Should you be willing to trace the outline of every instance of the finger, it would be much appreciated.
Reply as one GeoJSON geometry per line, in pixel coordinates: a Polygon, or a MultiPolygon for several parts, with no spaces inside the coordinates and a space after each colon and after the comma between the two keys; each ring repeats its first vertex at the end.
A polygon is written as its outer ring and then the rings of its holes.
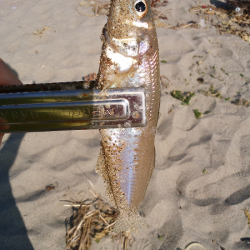
{"type": "Polygon", "coordinates": [[[0,57],[0,85],[18,85],[22,84],[22,83],[17,77],[14,73],[4,62],[0,57]]]}
{"type": "MultiPolygon", "coordinates": [[[[0,57],[0,86],[3,85],[21,85],[22,83],[17,77],[14,73],[4,62],[0,57]]],[[[4,134],[0,133],[0,146],[4,135],[4,134]]]]}
{"type": "Polygon", "coordinates": [[[5,134],[0,134],[0,147],[1,145],[2,139],[4,135],[5,134]]]}

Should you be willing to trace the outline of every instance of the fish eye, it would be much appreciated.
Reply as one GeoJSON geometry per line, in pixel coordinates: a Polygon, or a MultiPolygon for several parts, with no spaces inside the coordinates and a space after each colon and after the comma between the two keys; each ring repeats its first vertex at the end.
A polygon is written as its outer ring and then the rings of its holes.
{"type": "Polygon", "coordinates": [[[136,3],[135,7],[138,12],[143,12],[147,9],[146,8],[145,4],[141,1],[137,3],[136,3]]]}
{"type": "Polygon", "coordinates": [[[139,16],[140,19],[146,15],[148,10],[148,5],[146,1],[144,0],[138,0],[137,2],[136,0],[135,7],[136,11],[138,16],[139,16]]]}

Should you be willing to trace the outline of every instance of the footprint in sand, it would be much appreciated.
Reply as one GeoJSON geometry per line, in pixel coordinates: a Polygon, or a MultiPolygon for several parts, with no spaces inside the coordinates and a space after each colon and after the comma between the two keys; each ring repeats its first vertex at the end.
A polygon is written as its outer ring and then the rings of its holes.
{"type": "Polygon", "coordinates": [[[249,69],[250,69],[250,59],[246,64],[246,68],[249,69]]]}

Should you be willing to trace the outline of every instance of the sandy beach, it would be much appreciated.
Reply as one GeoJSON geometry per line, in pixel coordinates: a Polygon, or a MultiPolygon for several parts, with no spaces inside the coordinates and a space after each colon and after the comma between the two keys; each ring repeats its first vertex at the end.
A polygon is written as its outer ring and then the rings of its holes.
{"type": "MultiPolygon", "coordinates": [[[[162,88],[160,115],[156,137],[156,165],[144,199],[138,211],[145,213],[145,219],[151,228],[133,232],[133,244],[127,249],[144,250],[183,250],[190,242],[199,242],[207,250],[241,250],[250,249],[250,232],[246,213],[250,206],[250,106],[250,48],[250,41],[245,41],[238,36],[230,34],[220,35],[210,19],[220,18],[211,15],[204,25],[199,21],[202,17],[189,11],[190,7],[203,5],[224,6],[226,2],[214,1],[171,0],[166,6],[158,8],[168,19],[156,19],[161,64],[162,88]],[[185,93],[195,92],[188,105],[184,105],[170,94],[175,90],[185,93]],[[188,26],[182,27],[191,21],[202,24],[194,28],[188,26]],[[178,29],[170,29],[179,25],[178,29]]],[[[99,130],[69,131],[17,134],[5,134],[0,150],[0,250],[67,250],[65,241],[66,229],[65,220],[72,215],[72,209],[62,205],[69,204],[66,200],[92,198],[88,177],[94,185],[98,193],[105,198],[105,190],[102,178],[95,172],[95,168],[100,147],[99,130]],[[55,188],[47,191],[46,186],[53,184],[55,188]]],[[[103,15],[96,16],[92,9],[96,2],[89,7],[79,0],[39,0],[2,0],[0,4],[0,57],[13,69],[24,84],[82,80],[84,76],[98,71],[101,48],[100,36],[107,17],[103,15]]],[[[99,243],[93,242],[92,250],[121,249],[120,245],[106,236],[99,243]]],[[[202,249],[194,247],[190,250],[202,249]]]]}

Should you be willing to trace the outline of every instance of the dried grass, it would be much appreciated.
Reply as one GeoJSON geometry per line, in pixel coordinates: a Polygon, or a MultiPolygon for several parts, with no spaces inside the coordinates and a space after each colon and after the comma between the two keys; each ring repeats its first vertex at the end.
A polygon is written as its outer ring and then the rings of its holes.
{"type": "Polygon", "coordinates": [[[249,107],[250,106],[250,102],[248,100],[242,99],[238,99],[238,100],[231,102],[234,104],[238,106],[242,106],[249,107]]]}
{"type": "Polygon", "coordinates": [[[201,91],[205,96],[209,96],[218,98],[222,98],[222,97],[219,91],[214,89],[215,88],[211,85],[209,89],[210,90],[205,91],[201,91]]]}
{"type": "Polygon", "coordinates": [[[221,35],[226,34],[230,34],[239,36],[244,41],[250,42],[250,30],[248,29],[250,26],[250,2],[246,1],[237,1],[233,0],[229,1],[232,6],[233,2],[235,6],[241,7],[241,12],[236,12],[234,8],[228,8],[227,10],[209,5],[207,6],[197,6],[191,7],[189,11],[200,16],[208,21],[211,21],[212,25],[216,27],[221,35]],[[219,17],[216,21],[212,19],[206,17],[213,15],[219,17]],[[225,21],[219,20],[221,19],[225,19],[225,21]],[[243,29],[243,27],[247,29],[243,29]]]}
{"type": "Polygon", "coordinates": [[[232,25],[231,22],[224,22],[224,23],[216,25],[215,26],[219,31],[220,35],[226,34],[230,34],[239,36],[242,40],[249,42],[250,42],[250,31],[244,29],[240,29],[232,25]]]}
{"type": "Polygon", "coordinates": [[[67,248],[73,250],[86,250],[90,249],[92,238],[98,242],[105,236],[111,233],[115,222],[117,218],[118,214],[118,210],[110,206],[99,197],[95,197],[94,199],[90,199],[83,201],[78,202],[74,202],[69,206],[72,206],[74,212],[70,219],[70,228],[67,233],[66,240],[67,248]]]}
{"type": "Polygon", "coordinates": [[[197,29],[198,28],[198,24],[196,22],[192,21],[187,24],[177,24],[177,26],[171,27],[170,28],[175,30],[179,29],[190,28],[196,28],[197,29]]]}
{"type": "Polygon", "coordinates": [[[108,236],[123,245],[123,250],[126,250],[128,245],[132,243],[132,240],[130,231],[124,232],[117,234],[113,233],[113,229],[120,211],[106,203],[102,198],[98,196],[92,183],[88,178],[88,180],[91,186],[94,191],[89,190],[95,198],[91,199],[77,201],[76,202],[77,198],[69,188],[69,192],[74,196],[74,200],[68,201],[72,204],[63,205],[66,206],[71,206],[73,210],[73,215],[69,219],[70,228],[68,229],[66,237],[66,241],[67,249],[72,250],[89,250],[92,244],[92,240],[94,240],[98,243],[103,237],[108,236]]]}
{"type": "Polygon", "coordinates": [[[37,35],[41,38],[45,32],[46,31],[52,30],[50,29],[52,28],[45,27],[41,30],[37,30],[33,32],[33,35],[37,35]]]}
{"type": "Polygon", "coordinates": [[[227,0],[227,2],[234,10],[236,7],[240,7],[243,11],[244,13],[249,14],[250,14],[250,1],[248,0],[227,0]]]}

